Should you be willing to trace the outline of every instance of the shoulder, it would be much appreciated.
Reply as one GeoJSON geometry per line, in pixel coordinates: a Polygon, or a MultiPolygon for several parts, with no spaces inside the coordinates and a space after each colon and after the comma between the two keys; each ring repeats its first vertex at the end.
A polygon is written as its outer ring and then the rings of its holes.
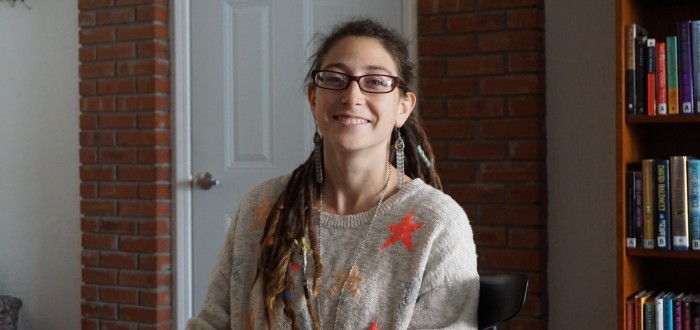
{"type": "Polygon", "coordinates": [[[283,175],[262,182],[256,185],[249,190],[241,201],[241,208],[245,208],[245,206],[254,206],[266,200],[271,199],[274,203],[285,188],[289,179],[289,175],[283,175]]]}
{"type": "Polygon", "coordinates": [[[469,221],[467,215],[462,207],[449,195],[425,183],[421,180],[414,180],[408,188],[413,190],[406,195],[404,204],[412,207],[415,215],[435,223],[438,227],[469,226],[469,221]]]}

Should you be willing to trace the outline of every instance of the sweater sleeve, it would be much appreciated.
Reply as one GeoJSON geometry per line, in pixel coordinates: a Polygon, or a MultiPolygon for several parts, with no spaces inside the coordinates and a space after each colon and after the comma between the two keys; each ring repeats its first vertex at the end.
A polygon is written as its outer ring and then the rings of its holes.
{"type": "Polygon", "coordinates": [[[196,316],[189,320],[186,329],[191,330],[230,329],[231,321],[230,290],[230,284],[232,269],[232,260],[235,232],[240,213],[240,207],[233,220],[226,237],[225,243],[220,251],[218,259],[211,276],[206,295],[203,307],[196,316]]]}
{"type": "Polygon", "coordinates": [[[450,220],[446,220],[440,233],[436,235],[425,271],[421,291],[418,296],[409,329],[477,329],[479,286],[479,276],[477,270],[477,259],[472,231],[466,216],[460,208],[451,211],[458,215],[450,220]]]}

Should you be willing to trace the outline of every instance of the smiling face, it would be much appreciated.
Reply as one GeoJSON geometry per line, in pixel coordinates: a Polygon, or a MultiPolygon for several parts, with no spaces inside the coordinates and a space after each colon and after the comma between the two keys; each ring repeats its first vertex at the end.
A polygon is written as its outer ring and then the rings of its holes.
{"type": "MultiPolygon", "coordinates": [[[[404,94],[399,87],[388,93],[375,94],[362,91],[356,81],[352,81],[345,90],[329,90],[313,86],[309,87],[308,94],[310,107],[326,146],[338,151],[358,151],[377,148],[387,149],[394,128],[402,126],[410,114],[415,104],[415,95],[411,92],[404,94]]],[[[323,56],[319,69],[339,72],[354,76],[377,74],[397,76],[397,65],[390,54],[379,41],[368,37],[347,37],[340,40],[323,56]]]]}

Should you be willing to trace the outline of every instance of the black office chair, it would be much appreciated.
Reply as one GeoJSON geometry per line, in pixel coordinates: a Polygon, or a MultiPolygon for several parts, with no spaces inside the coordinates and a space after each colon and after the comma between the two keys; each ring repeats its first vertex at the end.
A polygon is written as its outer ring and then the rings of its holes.
{"type": "Polygon", "coordinates": [[[479,330],[489,329],[496,330],[496,325],[512,318],[519,313],[524,303],[527,291],[528,279],[526,275],[522,274],[498,274],[494,275],[480,275],[480,291],[478,313],[478,322],[479,330]]]}

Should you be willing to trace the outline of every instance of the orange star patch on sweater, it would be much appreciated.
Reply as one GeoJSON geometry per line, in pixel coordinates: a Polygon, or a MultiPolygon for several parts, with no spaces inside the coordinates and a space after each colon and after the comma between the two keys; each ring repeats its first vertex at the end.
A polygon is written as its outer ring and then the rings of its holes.
{"type": "Polygon", "coordinates": [[[413,247],[413,243],[412,234],[419,228],[424,224],[419,223],[415,223],[412,221],[414,212],[412,211],[405,217],[404,217],[400,223],[387,225],[387,227],[393,234],[387,240],[381,248],[383,250],[398,241],[402,242],[409,252],[411,252],[413,247]]]}

